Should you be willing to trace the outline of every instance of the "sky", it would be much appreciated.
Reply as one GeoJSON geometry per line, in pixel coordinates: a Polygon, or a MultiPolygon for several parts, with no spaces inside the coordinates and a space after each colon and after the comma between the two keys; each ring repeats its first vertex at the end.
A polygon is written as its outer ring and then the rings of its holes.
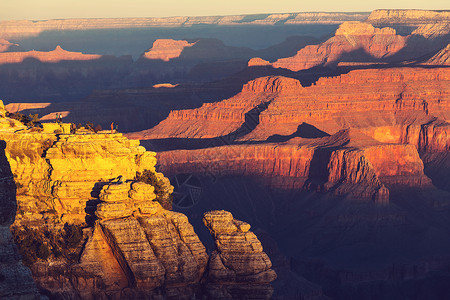
{"type": "Polygon", "coordinates": [[[138,17],[194,16],[221,15],[268,13],[285,12],[337,11],[370,11],[380,8],[426,9],[435,10],[450,10],[450,0],[379,0],[375,1],[369,0],[312,0],[307,1],[295,0],[173,0],[0,0],[0,20],[11,20],[26,19],[35,20],[77,18],[138,17]]]}

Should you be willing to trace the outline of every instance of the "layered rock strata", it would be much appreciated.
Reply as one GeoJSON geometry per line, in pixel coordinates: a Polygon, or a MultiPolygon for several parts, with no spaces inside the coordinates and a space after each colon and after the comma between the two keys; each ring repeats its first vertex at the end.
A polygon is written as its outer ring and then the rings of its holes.
{"type": "Polygon", "coordinates": [[[194,17],[183,16],[162,18],[120,18],[98,19],[75,19],[34,21],[24,20],[4,21],[0,22],[0,37],[7,38],[14,38],[28,36],[36,36],[43,31],[50,30],[78,30],[101,29],[124,28],[141,28],[164,27],[190,27],[194,25],[233,25],[242,26],[247,24],[256,25],[279,25],[280,23],[293,24],[337,24],[351,20],[363,20],[367,18],[368,13],[293,13],[291,14],[279,14],[245,15],[214,16],[194,17]]]}
{"type": "Polygon", "coordinates": [[[310,68],[315,66],[330,65],[335,65],[340,61],[356,61],[361,62],[387,60],[405,47],[407,38],[396,34],[395,30],[388,27],[379,29],[374,27],[370,24],[361,22],[344,22],[336,31],[334,36],[325,42],[318,45],[311,45],[299,50],[295,56],[279,59],[271,65],[276,68],[282,68],[297,71],[310,68]]]}
{"type": "Polygon", "coordinates": [[[203,218],[203,222],[210,232],[214,239],[216,248],[211,254],[208,266],[208,271],[207,280],[210,282],[207,286],[207,291],[213,298],[228,299],[270,299],[273,291],[269,283],[276,279],[276,273],[271,269],[272,264],[268,256],[263,250],[262,245],[254,233],[250,231],[250,224],[234,219],[231,213],[226,211],[212,211],[205,214],[203,218]]]}
{"type": "MultiPolygon", "coordinates": [[[[103,133],[71,134],[36,133],[23,130],[16,133],[1,132],[1,137],[7,141],[6,154],[18,185],[17,198],[19,208],[17,218],[26,220],[33,219],[39,219],[49,211],[53,212],[64,221],[84,222],[86,216],[85,209],[90,210],[90,200],[97,197],[102,185],[120,176],[123,180],[132,179],[136,176],[136,172],[141,172],[146,169],[155,172],[155,153],[145,151],[138,141],[129,140],[120,134],[103,133]]],[[[156,173],[161,180],[168,182],[161,173],[156,173]]]]}
{"type": "Polygon", "coordinates": [[[208,259],[205,249],[192,228],[185,215],[163,209],[159,203],[155,201],[154,186],[139,182],[127,182],[111,184],[103,187],[100,196],[101,203],[97,207],[96,214],[98,219],[81,255],[80,262],[72,267],[75,276],[79,285],[77,289],[81,293],[85,292],[79,288],[85,284],[90,285],[85,296],[92,294],[113,292],[124,297],[144,297],[153,293],[158,289],[163,289],[158,292],[170,297],[175,295],[183,297],[183,289],[186,289],[184,297],[188,297],[191,292],[188,285],[198,283],[204,272],[208,259]],[[83,283],[84,278],[94,278],[87,282],[83,283]],[[124,295],[123,288],[131,289],[124,295]]]}
{"type": "Polygon", "coordinates": [[[388,203],[389,197],[388,187],[405,186],[427,186],[431,184],[430,180],[423,172],[424,167],[416,149],[413,145],[390,144],[383,144],[355,130],[343,130],[330,137],[311,139],[295,138],[283,143],[268,143],[252,145],[231,145],[195,150],[181,150],[167,151],[158,153],[158,159],[161,170],[170,175],[188,173],[217,176],[248,176],[264,179],[266,184],[277,188],[290,189],[306,188],[332,192],[339,195],[349,195],[353,198],[369,200],[382,204],[388,203]]]}
{"type": "Polygon", "coordinates": [[[442,121],[450,120],[450,74],[446,68],[427,69],[423,68],[392,68],[394,69],[356,70],[339,76],[321,78],[310,87],[302,87],[298,80],[284,77],[264,77],[253,80],[244,85],[241,92],[234,97],[215,103],[205,104],[199,109],[172,111],[167,119],[163,121],[154,128],[130,135],[134,138],[144,139],[167,138],[210,138],[228,135],[253,126],[241,139],[263,141],[276,135],[287,136],[305,136],[300,125],[306,123],[330,134],[349,127],[362,129],[366,128],[366,134],[384,141],[400,143],[400,136],[388,140],[391,135],[397,135],[394,131],[411,126],[422,126],[438,118],[442,121]],[[382,133],[382,128],[397,128],[389,134],[382,133]]]}
{"type": "Polygon", "coordinates": [[[277,95],[284,95],[296,92],[303,89],[299,81],[290,78],[272,77],[264,77],[251,81],[244,85],[241,92],[234,97],[215,103],[207,103],[198,109],[186,110],[179,110],[171,111],[168,117],[154,128],[137,133],[127,135],[132,138],[148,139],[151,138],[205,138],[221,136],[229,134],[239,129],[246,120],[246,113],[259,106],[262,111],[277,95]]]}

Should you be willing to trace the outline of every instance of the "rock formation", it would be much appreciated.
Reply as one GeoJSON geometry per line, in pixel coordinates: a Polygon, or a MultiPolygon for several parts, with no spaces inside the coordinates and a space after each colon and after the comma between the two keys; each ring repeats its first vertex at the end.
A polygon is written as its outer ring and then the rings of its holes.
{"type": "Polygon", "coordinates": [[[263,108],[270,103],[275,95],[279,94],[284,95],[290,92],[294,92],[298,89],[303,89],[297,80],[288,78],[270,77],[264,77],[249,82],[243,86],[241,93],[229,99],[216,103],[207,103],[198,109],[173,111],[169,114],[168,118],[153,128],[139,133],[128,135],[134,138],[138,137],[142,139],[174,137],[181,138],[202,138],[215,137],[228,134],[238,129],[245,121],[245,114],[260,104],[263,108]]]}
{"type": "Polygon", "coordinates": [[[25,59],[29,58],[36,59],[42,62],[50,63],[56,63],[62,61],[80,61],[100,59],[103,56],[92,54],[84,54],[80,52],[73,52],[67,51],[63,49],[58,45],[55,50],[46,52],[44,51],[39,51],[15,52],[8,52],[0,53],[0,65],[3,64],[22,63],[25,59]]]}
{"type": "Polygon", "coordinates": [[[193,230],[186,217],[182,214],[164,210],[158,202],[153,201],[156,197],[153,186],[141,182],[129,183],[112,183],[103,187],[99,197],[102,202],[98,206],[96,212],[98,219],[83,251],[79,263],[72,266],[74,275],[77,279],[77,290],[87,297],[93,293],[107,294],[113,292],[125,297],[144,297],[151,294],[156,289],[164,289],[164,294],[169,297],[182,296],[186,297],[190,294],[189,285],[198,283],[201,278],[206,267],[208,257],[202,244],[193,230]],[[133,289],[124,294],[122,290],[127,287],[133,289]],[[88,286],[87,290],[80,289],[83,286],[88,286]]]}
{"type": "Polygon", "coordinates": [[[172,111],[168,118],[152,129],[135,135],[141,138],[159,139],[166,138],[168,143],[190,138],[198,141],[201,149],[165,151],[158,154],[161,169],[167,174],[191,173],[218,176],[251,176],[264,179],[269,185],[290,189],[306,188],[327,191],[340,195],[349,195],[358,199],[370,199],[378,203],[387,203],[390,187],[408,186],[425,187],[431,184],[430,180],[423,172],[424,166],[418,153],[449,151],[448,100],[449,92],[447,88],[449,79],[447,69],[443,68],[424,69],[396,68],[375,70],[356,70],[336,77],[322,78],[310,87],[303,87],[296,79],[281,77],[264,77],[248,82],[237,96],[216,103],[206,104],[196,110],[172,111]]]}
{"type": "Polygon", "coordinates": [[[292,57],[280,59],[273,63],[274,68],[283,68],[295,71],[306,69],[316,66],[329,65],[337,64],[338,61],[367,62],[383,60],[387,60],[405,47],[407,38],[397,35],[394,29],[387,27],[381,29],[373,27],[371,24],[360,22],[345,22],[339,26],[335,33],[334,37],[319,45],[314,45],[308,46],[298,51],[296,55],[292,57]]]}
{"type": "MultiPolygon", "coordinates": [[[[135,138],[145,139],[166,138],[209,138],[229,135],[242,140],[256,140],[263,141],[277,136],[303,135],[297,128],[303,123],[310,124],[325,132],[332,134],[349,127],[363,129],[369,135],[384,142],[401,143],[408,126],[417,125],[420,132],[420,125],[428,123],[438,118],[444,120],[449,120],[449,74],[446,68],[427,69],[415,68],[393,68],[374,70],[355,70],[339,76],[321,78],[310,87],[302,87],[298,80],[284,77],[264,77],[253,80],[244,85],[241,92],[235,96],[217,103],[205,104],[199,109],[172,111],[167,119],[154,128],[130,135],[135,138]]],[[[412,126],[409,132],[409,136],[413,135],[412,126]]]]}
{"type": "MultiPolygon", "coordinates": [[[[19,186],[18,193],[18,204],[19,208],[17,219],[33,219],[42,217],[41,212],[51,211],[55,213],[65,221],[71,222],[75,220],[79,222],[84,221],[86,206],[89,206],[88,202],[100,187],[111,180],[120,176],[125,180],[134,178],[137,172],[141,172],[146,169],[155,171],[154,166],[156,164],[155,153],[145,151],[138,141],[132,141],[125,138],[120,134],[77,134],[71,135],[67,132],[62,135],[52,133],[33,133],[25,132],[11,133],[2,132],[2,138],[8,141],[6,152],[13,173],[19,186]]],[[[169,182],[160,175],[162,180],[169,182]]]]}
{"type": "Polygon", "coordinates": [[[178,58],[183,51],[187,47],[192,47],[196,43],[190,43],[184,40],[179,40],[159,39],[161,40],[156,40],[153,44],[152,48],[148,51],[144,53],[143,57],[147,59],[153,59],[158,60],[158,59],[166,62],[174,58],[178,58]]]}
{"type": "Polygon", "coordinates": [[[284,143],[268,143],[253,145],[230,145],[194,150],[181,150],[167,151],[158,153],[160,168],[167,174],[173,175],[183,173],[188,173],[218,176],[249,176],[262,179],[270,186],[286,189],[295,189],[304,188],[330,192],[340,195],[349,195],[356,199],[363,199],[373,201],[377,203],[387,203],[389,198],[389,190],[384,186],[427,186],[431,184],[429,179],[423,172],[424,166],[414,145],[384,144],[373,139],[356,130],[343,130],[329,137],[313,139],[294,138],[284,143]]]}
{"type": "Polygon", "coordinates": [[[270,299],[272,294],[272,289],[269,283],[276,279],[276,273],[271,269],[272,264],[266,253],[264,252],[261,244],[254,233],[250,231],[250,224],[234,219],[231,213],[226,211],[211,211],[204,215],[203,220],[214,239],[216,248],[211,254],[208,266],[208,272],[207,279],[209,283],[207,286],[207,293],[211,298],[230,299],[270,299]]]}
{"type": "MultiPolygon", "coordinates": [[[[40,289],[53,296],[88,299],[108,297],[126,299],[146,298],[159,299],[189,299],[196,293],[204,293],[201,281],[205,275],[208,259],[205,249],[185,215],[164,209],[158,201],[172,193],[173,188],[167,178],[155,170],[155,153],[145,151],[138,141],[128,140],[118,133],[101,132],[95,133],[83,129],[71,130],[69,124],[44,123],[42,128],[29,128],[3,116],[7,113],[2,106],[2,117],[0,121],[0,137],[6,142],[2,167],[5,172],[2,213],[6,223],[1,244],[7,254],[2,259],[1,273],[7,278],[0,290],[2,296],[38,296],[36,288],[31,278],[29,270],[22,265],[16,252],[8,226],[15,220],[11,227],[15,240],[40,289]],[[139,171],[152,176],[152,185],[134,179],[139,171]],[[13,281],[18,279],[22,282],[20,289],[13,281]],[[13,183],[13,177],[17,187],[17,200],[14,196],[16,188],[13,183]]],[[[247,232],[250,225],[244,226],[247,237],[253,236],[251,244],[260,245],[255,254],[245,251],[234,254],[235,261],[245,261],[249,255],[264,257],[267,267],[262,270],[258,268],[234,278],[234,282],[226,282],[244,288],[241,294],[250,294],[245,288],[257,284],[264,285],[264,293],[270,294],[271,289],[268,283],[275,279],[275,273],[270,270],[271,263],[253,233],[247,232]],[[262,271],[272,276],[261,276],[262,271]]]]}

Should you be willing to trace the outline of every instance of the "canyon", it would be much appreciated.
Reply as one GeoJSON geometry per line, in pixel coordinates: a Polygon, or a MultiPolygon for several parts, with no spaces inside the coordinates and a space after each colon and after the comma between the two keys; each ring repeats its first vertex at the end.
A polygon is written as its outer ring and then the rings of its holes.
{"type": "Polygon", "coordinates": [[[0,108],[0,134],[4,151],[1,162],[3,175],[2,218],[2,275],[10,270],[25,283],[21,287],[0,279],[0,295],[26,295],[31,298],[42,294],[51,298],[170,299],[445,299],[448,295],[450,232],[450,126],[449,11],[377,10],[370,13],[304,13],[233,16],[92,20],[0,21],[0,52],[0,94],[6,105],[0,108]],[[139,39],[126,56],[88,50],[93,37],[107,38],[118,27],[133,40],[151,31],[157,38],[139,39]],[[71,35],[77,32],[87,41],[83,49],[63,43],[55,48],[28,48],[52,36],[71,35]],[[156,27],[177,29],[178,34],[157,32],[156,27]],[[254,44],[265,31],[264,46],[254,44]],[[64,123],[55,123],[55,114],[62,114],[64,123]],[[226,40],[225,27],[235,39],[226,40]],[[107,131],[112,121],[119,129],[107,131]]]}

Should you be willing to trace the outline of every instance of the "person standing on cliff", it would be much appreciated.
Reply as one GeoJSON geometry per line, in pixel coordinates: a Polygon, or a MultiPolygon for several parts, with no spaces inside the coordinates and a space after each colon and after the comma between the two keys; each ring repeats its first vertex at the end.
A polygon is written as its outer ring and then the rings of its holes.
{"type": "Polygon", "coordinates": [[[62,115],[60,112],[59,117],[59,123],[62,123],[62,115]]]}
{"type": "Polygon", "coordinates": [[[111,125],[111,133],[115,132],[114,131],[114,122],[112,122],[111,125]]]}
{"type": "Polygon", "coordinates": [[[55,123],[59,123],[59,116],[57,112],[55,118],[55,123]]]}

